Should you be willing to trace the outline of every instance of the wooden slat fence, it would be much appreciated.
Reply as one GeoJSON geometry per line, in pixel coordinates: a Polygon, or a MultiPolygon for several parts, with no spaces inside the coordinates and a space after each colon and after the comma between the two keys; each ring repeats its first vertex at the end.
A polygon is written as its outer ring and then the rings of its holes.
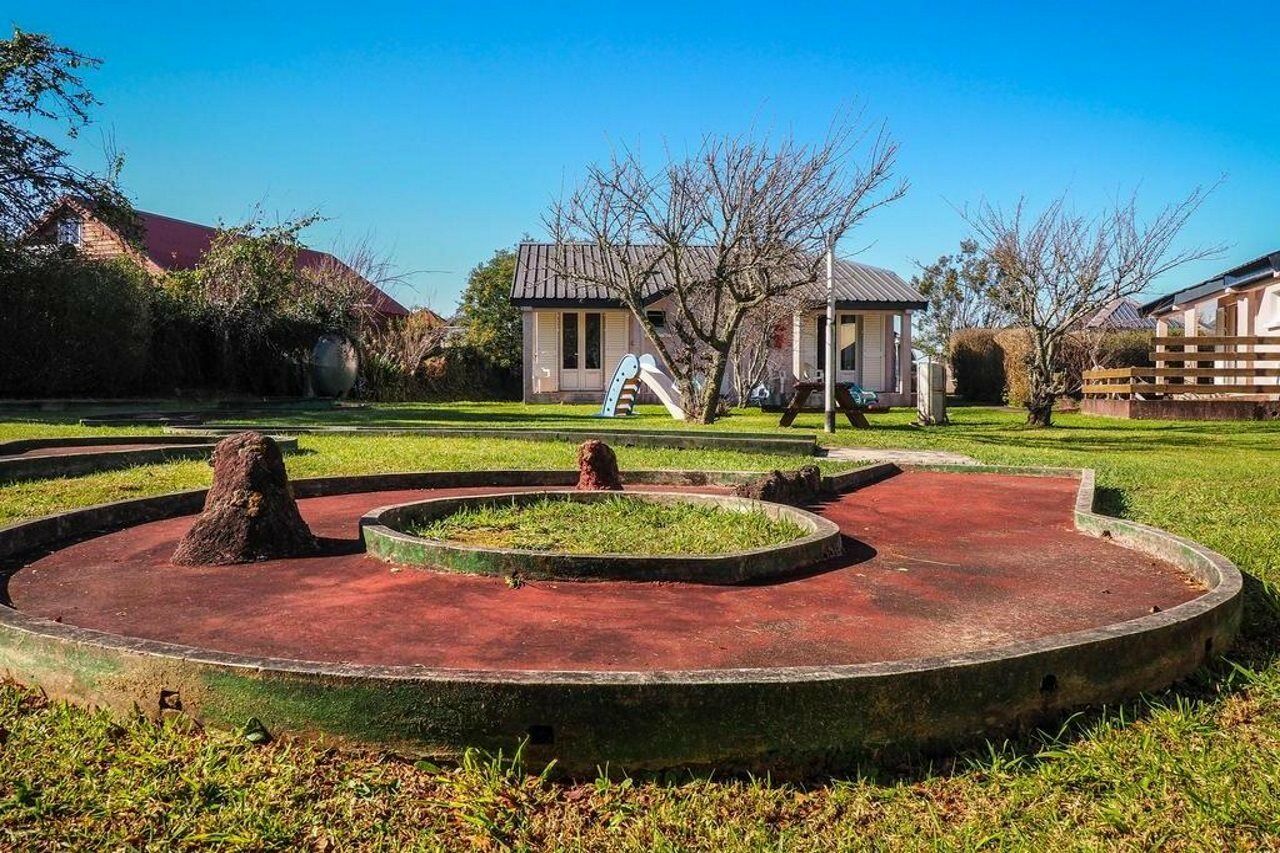
{"type": "Polygon", "coordinates": [[[1263,395],[1280,399],[1280,336],[1158,336],[1153,339],[1152,367],[1115,368],[1084,371],[1082,392],[1088,397],[1124,397],[1207,396],[1231,394],[1263,395]]]}

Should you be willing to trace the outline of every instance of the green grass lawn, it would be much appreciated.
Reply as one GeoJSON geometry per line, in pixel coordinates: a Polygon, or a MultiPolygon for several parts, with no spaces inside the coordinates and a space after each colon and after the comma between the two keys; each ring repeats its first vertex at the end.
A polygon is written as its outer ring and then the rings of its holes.
{"type": "MultiPolygon", "coordinates": [[[[935,765],[851,768],[848,777],[797,785],[679,775],[663,780],[553,782],[506,762],[476,756],[455,768],[438,768],[289,740],[256,747],[234,733],[186,731],[50,703],[16,686],[0,687],[0,848],[64,847],[354,847],[797,848],[1180,848],[1274,847],[1280,834],[1280,510],[1280,424],[1127,422],[1063,414],[1052,431],[1025,430],[1018,412],[959,407],[949,428],[914,430],[910,411],[871,416],[872,431],[840,430],[833,444],[954,450],[987,462],[1095,467],[1104,511],[1157,525],[1203,542],[1234,560],[1247,575],[1245,626],[1229,662],[1164,694],[1079,715],[1055,730],[974,750],[935,765]]],[[[572,444],[430,438],[304,436],[288,464],[292,476],[412,469],[572,466],[572,444]]],[[[0,518],[10,521],[67,507],[205,484],[210,471],[205,464],[184,462],[63,480],[0,486],[0,518]]],[[[595,427],[591,406],[392,405],[334,413],[324,419],[351,423],[595,427]]],[[[621,466],[744,469],[795,466],[795,458],[740,453],[619,448],[621,466]]],[[[38,424],[12,417],[0,425],[0,438],[88,432],[44,415],[38,424]]],[[[777,417],[745,412],[726,418],[715,430],[773,431],[777,417]]],[[[650,407],[632,421],[609,421],[609,427],[686,428],[650,407]]],[[[820,415],[804,415],[792,432],[818,432],[820,415]]],[[[318,417],[295,412],[296,423],[318,417]]]]}
{"type": "Polygon", "coordinates": [[[805,535],[806,531],[792,521],[771,519],[760,511],[743,512],[690,503],[666,504],[618,495],[598,502],[579,502],[545,498],[524,505],[508,504],[465,507],[441,519],[406,526],[405,531],[417,536],[474,546],[583,554],[696,555],[720,554],[778,545],[805,535]]]}

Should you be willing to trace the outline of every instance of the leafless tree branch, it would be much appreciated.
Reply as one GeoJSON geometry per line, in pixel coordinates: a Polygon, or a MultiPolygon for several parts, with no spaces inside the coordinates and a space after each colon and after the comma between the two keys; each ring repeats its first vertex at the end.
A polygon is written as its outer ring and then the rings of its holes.
{"type": "Polygon", "coordinates": [[[721,385],[735,340],[746,317],[763,304],[816,283],[823,270],[823,255],[874,210],[903,196],[907,184],[892,177],[898,147],[883,127],[869,128],[859,120],[837,120],[821,143],[806,144],[789,135],[775,141],[750,134],[704,137],[695,152],[651,170],[629,149],[615,151],[607,165],[590,167],[581,185],[553,205],[544,220],[557,247],[552,272],[584,288],[599,288],[621,302],[635,316],[683,394],[687,410],[707,423],[715,417],[721,385]],[[676,308],[665,329],[658,330],[645,314],[646,307],[661,296],[669,296],[676,308]],[[583,249],[589,246],[599,253],[600,264],[587,263],[583,249]],[[669,290],[659,293],[655,281],[669,282],[669,290]]]}
{"type": "Polygon", "coordinates": [[[1068,391],[1062,341],[1111,300],[1140,293],[1157,277],[1191,262],[1221,254],[1222,246],[1174,248],[1186,223],[1217,185],[1196,188],[1182,200],[1167,205],[1147,222],[1139,214],[1136,191],[1093,217],[1073,212],[1064,192],[1034,215],[1023,198],[1010,211],[985,203],[965,215],[985,253],[999,271],[995,295],[999,303],[1030,334],[1028,423],[1049,426],[1055,401],[1068,391]]]}

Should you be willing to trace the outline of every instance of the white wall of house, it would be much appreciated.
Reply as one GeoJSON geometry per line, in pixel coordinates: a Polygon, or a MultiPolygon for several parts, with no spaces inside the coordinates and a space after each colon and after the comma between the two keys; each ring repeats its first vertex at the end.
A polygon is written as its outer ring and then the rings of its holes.
{"type": "MultiPolygon", "coordinates": [[[[901,312],[861,311],[836,311],[837,343],[837,381],[841,383],[856,383],[868,390],[884,393],[896,392],[895,373],[896,358],[895,345],[895,317],[903,316],[901,312]]],[[[815,310],[797,316],[792,328],[795,336],[793,374],[798,380],[817,381],[821,378],[825,364],[825,353],[820,351],[820,330],[825,324],[825,310],[815,310]]]]}
{"type": "MultiPolygon", "coordinates": [[[[1173,316],[1183,321],[1183,327],[1190,336],[1209,334],[1198,322],[1211,317],[1213,334],[1232,336],[1280,336],[1280,280],[1268,284],[1231,293],[1216,293],[1197,302],[1178,306],[1179,311],[1161,319],[1166,320],[1173,316]]],[[[1256,344],[1239,347],[1243,351],[1275,353],[1277,359],[1246,362],[1242,360],[1233,361],[1227,358],[1215,362],[1215,366],[1243,368],[1252,365],[1268,368],[1280,367],[1280,344],[1256,344]]],[[[1266,385],[1280,385],[1280,377],[1258,376],[1249,380],[1249,384],[1266,385]]],[[[1241,380],[1231,377],[1215,377],[1214,384],[1235,384],[1241,380]]],[[[1170,334],[1167,323],[1161,322],[1156,333],[1163,335],[1170,334]]]]}
{"type": "MultiPolygon", "coordinates": [[[[525,400],[598,401],[623,354],[657,354],[639,322],[624,309],[524,308],[525,400]]],[[[900,388],[896,366],[901,362],[910,365],[910,323],[908,311],[837,311],[839,358],[838,382],[853,382],[878,393],[887,405],[911,405],[910,372],[905,392],[900,388]],[[904,341],[900,330],[907,329],[904,341]]],[[[776,356],[770,356],[781,394],[789,395],[796,380],[817,381],[823,356],[818,353],[818,329],[825,312],[817,310],[797,314],[776,356]]],[[[654,311],[670,312],[669,300],[660,301],[649,308],[654,311]]],[[[732,373],[725,377],[724,391],[732,389],[732,373]]]]}
{"type": "Polygon", "coordinates": [[[535,395],[555,394],[567,399],[592,399],[600,395],[622,357],[632,350],[631,329],[632,321],[628,312],[616,309],[566,308],[562,309],[524,309],[525,362],[526,366],[525,386],[526,398],[535,395]]]}

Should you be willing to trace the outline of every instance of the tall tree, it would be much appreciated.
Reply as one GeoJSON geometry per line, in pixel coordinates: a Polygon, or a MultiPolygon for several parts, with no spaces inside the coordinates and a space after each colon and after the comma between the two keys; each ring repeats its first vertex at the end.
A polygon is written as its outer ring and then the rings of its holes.
{"type": "Polygon", "coordinates": [[[1008,319],[1008,314],[995,295],[997,284],[997,267],[973,239],[962,240],[958,253],[940,256],[934,263],[922,267],[920,273],[913,277],[912,283],[929,301],[929,309],[921,316],[916,343],[923,352],[946,359],[950,357],[950,343],[954,333],[971,328],[990,328],[1001,325],[1008,319]]]}
{"type": "Polygon", "coordinates": [[[818,144],[806,144],[789,135],[777,141],[750,136],[704,137],[696,150],[652,170],[632,151],[617,152],[608,164],[591,166],[582,184],[550,209],[545,221],[559,249],[554,265],[557,276],[603,289],[630,310],[672,376],[690,416],[706,424],[717,417],[720,391],[736,335],[748,314],[764,302],[818,282],[824,268],[823,254],[875,209],[902,196],[906,185],[891,178],[897,149],[884,130],[870,132],[856,120],[840,120],[818,144]],[[646,313],[657,279],[666,283],[673,306],[661,331],[646,313]],[[587,266],[577,263],[583,243],[602,254],[601,263],[587,266]]]}
{"type": "Polygon", "coordinates": [[[985,203],[967,217],[984,252],[998,271],[995,296],[1016,324],[1026,330],[1028,345],[1028,424],[1050,427],[1056,400],[1069,390],[1064,342],[1084,320],[1114,299],[1139,294],[1157,277],[1190,262],[1219,254],[1221,246],[1174,249],[1174,244],[1190,218],[1211,190],[1198,187],[1182,200],[1165,206],[1152,218],[1145,220],[1138,213],[1136,193],[1091,217],[1069,209],[1065,192],[1035,216],[1022,198],[1010,212],[985,203]]]}
{"type": "Polygon", "coordinates": [[[465,329],[464,343],[486,356],[492,364],[505,368],[519,367],[522,357],[522,320],[520,310],[512,305],[509,299],[516,257],[511,249],[503,248],[495,251],[493,256],[471,270],[459,307],[458,318],[465,329]]]}
{"type": "Polygon", "coordinates": [[[15,238],[21,235],[62,196],[71,195],[93,202],[99,215],[128,232],[132,217],[131,209],[115,182],[122,162],[118,154],[111,154],[106,174],[100,175],[71,166],[67,151],[31,129],[19,125],[42,121],[62,125],[67,136],[73,138],[90,122],[90,109],[98,103],[85,87],[80,72],[98,67],[101,61],[54,43],[46,36],[15,29],[12,38],[0,41],[0,237],[15,238]]]}

